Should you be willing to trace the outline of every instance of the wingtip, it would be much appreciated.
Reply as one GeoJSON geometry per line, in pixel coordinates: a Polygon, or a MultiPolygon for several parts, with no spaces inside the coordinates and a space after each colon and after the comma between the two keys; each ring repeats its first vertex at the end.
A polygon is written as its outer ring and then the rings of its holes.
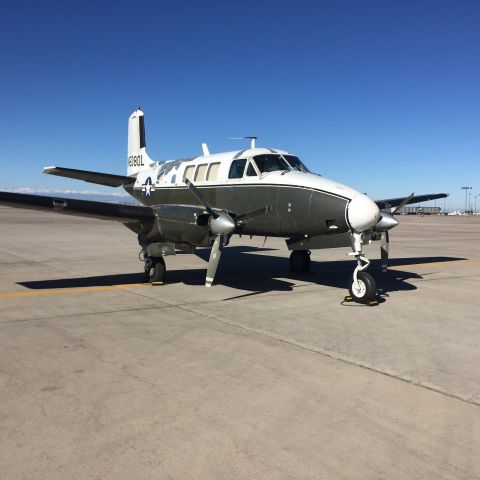
{"type": "Polygon", "coordinates": [[[42,173],[49,173],[57,168],[56,166],[48,166],[43,168],[42,173]]]}

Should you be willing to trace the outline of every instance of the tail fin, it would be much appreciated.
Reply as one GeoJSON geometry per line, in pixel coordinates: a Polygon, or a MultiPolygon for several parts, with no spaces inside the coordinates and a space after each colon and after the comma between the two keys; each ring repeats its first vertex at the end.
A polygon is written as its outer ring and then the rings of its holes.
{"type": "Polygon", "coordinates": [[[140,171],[145,168],[148,168],[153,162],[149,157],[146,151],[144,115],[142,111],[139,108],[130,115],[128,126],[128,157],[127,176],[135,176],[140,171]]]}

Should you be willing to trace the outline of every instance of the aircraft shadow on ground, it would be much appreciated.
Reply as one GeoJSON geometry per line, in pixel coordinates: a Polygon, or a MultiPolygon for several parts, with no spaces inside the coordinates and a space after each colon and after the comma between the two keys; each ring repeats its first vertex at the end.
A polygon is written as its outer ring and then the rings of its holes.
{"type": "MultiPolygon", "coordinates": [[[[274,291],[292,291],[295,285],[293,281],[303,280],[320,285],[345,289],[356,263],[352,260],[312,262],[311,271],[305,274],[294,274],[289,272],[288,258],[271,255],[249,254],[253,252],[271,251],[275,249],[257,249],[253,247],[226,247],[223,252],[216,278],[219,284],[248,292],[245,296],[274,291]]],[[[411,270],[407,266],[463,260],[463,258],[434,256],[436,257],[419,257],[390,259],[389,265],[396,268],[385,273],[381,272],[380,261],[374,259],[368,270],[374,277],[380,294],[402,290],[413,290],[418,288],[407,281],[411,279],[424,278],[411,270]]],[[[139,272],[74,278],[18,282],[18,284],[30,289],[51,289],[95,287],[140,283],[144,282],[144,277],[139,263],[139,272]]],[[[167,284],[183,283],[189,285],[203,285],[205,281],[206,268],[168,270],[175,262],[167,257],[167,284]]],[[[197,251],[197,256],[208,262],[210,249],[197,251]]]]}

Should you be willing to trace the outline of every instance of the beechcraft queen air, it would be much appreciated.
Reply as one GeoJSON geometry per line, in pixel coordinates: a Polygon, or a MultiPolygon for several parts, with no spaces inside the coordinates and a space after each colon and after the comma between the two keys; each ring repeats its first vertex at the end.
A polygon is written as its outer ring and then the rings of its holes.
{"type": "Polygon", "coordinates": [[[77,179],[97,184],[123,188],[144,206],[125,205],[24,194],[0,192],[0,205],[39,210],[52,210],[61,213],[119,221],[138,235],[138,240],[143,252],[145,273],[153,284],[164,282],[166,270],[164,257],[179,251],[195,252],[196,247],[212,247],[206,275],[206,287],[212,285],[223,248],[233,234],[285,237],[290,254],[290,267],[293,272],[307,272],[310,262],[310,249],[350,247],[357,264],[349,283],[349,289],[352,299],[360,303],[369,303],[377,293],[373,277],[365,271],[370,263],[361,248],[373,240],[381,240],[382,267],[386,269],[389,240],[389,230],[398,224],[393,215],[398,209],[407,204],[447,197],[443,193],[373,201],[363,194],[349,187],[310,172],[297,156],[285,151],[271,148],[257,148],[252,136],[250,149],[214,154],[210,154],[206,145],[202,145],[204,155],[155,163],[146,153],[144,113],[138,108],[128,119],[128,164],[126,176],[57,167],[45,167],[44,173],[77,179]]]}

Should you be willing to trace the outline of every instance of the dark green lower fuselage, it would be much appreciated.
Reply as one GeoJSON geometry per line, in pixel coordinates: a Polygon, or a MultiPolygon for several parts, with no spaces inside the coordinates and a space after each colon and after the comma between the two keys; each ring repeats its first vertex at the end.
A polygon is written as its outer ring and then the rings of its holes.
{"type": "MultiPolygon", "coordinates": [[[[268,211],[250,219],[234,233],[251,235],[290,237],[316,236],[320,235],[347,232],[349,228],[346,219],[346,209],[349,199],[316,189],[293,185],[261,184],[233,184],[198,187],[212,208],[224,210],[238,216],[268,207],[268,211]]],[[[158,187],[147,196],[141,189],[127,188],[128,192],[143,204],[155,208],[158,220],[159,240],[190,243],[198,245],[203,244],[207,227],[198,224],[198,217],[204,210],[187,187],[158,187]]]]}

